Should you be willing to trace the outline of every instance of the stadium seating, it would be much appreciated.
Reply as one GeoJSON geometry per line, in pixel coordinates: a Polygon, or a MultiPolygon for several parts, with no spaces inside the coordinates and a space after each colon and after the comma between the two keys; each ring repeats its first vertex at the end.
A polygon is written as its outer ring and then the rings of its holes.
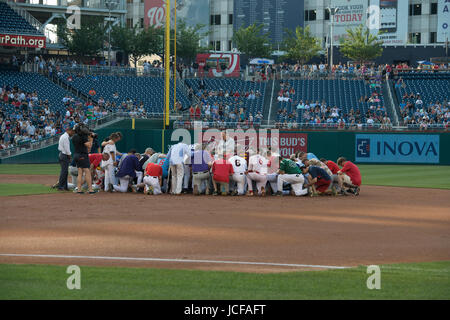
{"type": "Polygon", "coordinates": [[[38,73],[25,73],[9,71],[2,71],[0,74],[0,86],[8,85],[12,87],[17,85],[22,91],[32,92],[36,91],[40,99],[44,100],[48,99],[50,108],[55,111],[66,111],[62,100],[68,93],[68,92],[54,83],[46,77],[38,73]]]}
{"type": "MultiPolygon", "coordinates": [[[[360,112],[363,116],[361,120],[365,121],[364,115],[368,112],[371,104],[384,106],[384,100],[382,96],[379,96],[380,102],[373,103],[365,102],[360,102],[361,97],[370,97],[374,91],[380,92],[380,89],[376,90],[363,80],[289,80],[289,86],[295,90],[294,96],[291,96],[293,102],[278,102],[279,109],[286,109],[288,113],[295,111],[297,103],[302,100],[305,104],[307,100],[309,103],[326,101],[327,106],[334,107],[338,107],[340,110],[339,115],[346,115],[352,108],[355,112],[358,108],[360,112]]],[[[296,121],[302,124],[303,114],[304,111],[300,109],[297,113],[298,115],[296,121]]],[[[282,122],[285,120],[282,115],[277,120],[282,122]]]]}
{"type": "Polygon", "coordinates": [[[4,2],[0,2],[0,33],[22,34],[37,35],[42,35],[38,30],[26,21],[23,17],[18,14],[4,2]]]}
{"type": "MultiPolygon", "coordinates": [[[[237,103],[244,108],[246,116],[252,115],[254,116],[259,112],[263,112],[264,98],[266,86],[266,83],[260,82],[245,81],[237,79],[205,79],[205,91],[218,91],[222,90],[224,92],[239,92],[240,97],[238,98],[231,96],[228,97],[220,96],[209,97],[207,102],[212,104],[215,103],[229,104],[233,107],[237,103]],[[244,93],[248,93],[252,91],[261,93],[254,99],[247,99],[244,93]]],[[[189,79],[185,81],[195,92],[199,91],[199,79],[189,79]]]]}
{"type": "MultiPolygon", "coordinates": [[[[446,73],[404,73],[399,76],[403,79],[404,86],[395,86],[398,101],[401,102],[405,93],[410,94],[420,94],[422,100],[425,105],[438,101],[442,102],[446,100],[450,100],[450,72],[446,73]]],[[[410,102],[414,103],[413,99],[406,99],[405,102],[410,102]]]]}
{"type": "MultiPolygon", "coordinates": [[[[96,93],[92,98],[97,101],[101,96],[106,101],[114,102],[113,94],[117,92],[119,96],[117,103],[131,99],[138,104],[143,101],[147,113],[163,113],[164,101],[164,78],[121,76],[89,75],[81,76],[74,74],[62,74],[61,79],[71,86],[88,95],[90,90],[94,89],[96,93]]],[[[177,90],[177,99],[186,109],[190,103],[182,88],[178,85],[177,90]]],[[[171,107],[173,104],[173,81],[171,81],[171,107]]]]}

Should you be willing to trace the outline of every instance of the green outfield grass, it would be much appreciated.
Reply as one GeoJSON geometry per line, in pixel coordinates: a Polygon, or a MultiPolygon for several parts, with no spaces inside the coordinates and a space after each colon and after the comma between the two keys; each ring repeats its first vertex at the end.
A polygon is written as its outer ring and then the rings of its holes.
{"type": "Polygon", "coordinates": [[[59,164],[25,164],[27,165],[21,164],[0,164],[0,174],[23,175],[59,175],[60,168],[59,164]]]}
{"type": "MultiPolygon", "coordinates": [[[[450,166],[403,165],[359,165],[363,178],[363,185],[397,186],[404,187],[436,188],[445,189],[450,189],[450,166]]],[[[1,182],[1,174],[21,174],[36,175],[40,174],[55,175],[59,175],[59,164],[29,165],[18,165],[2,164],[0,167],[0,184],[1,182]]]]}
{"type": "Polygon", "coordinates": [[[57,193],[58,191],[51,188],[47,186],[38,184],[24,184],[0,183],[0,196],[10,196],[23,195],[42,194],[57,193]]]}
{"type": "Polygon", "coordinates": [[[363,185],[397,186],[406,187],[434,188],[445,189],[450,189],[450,166],[435,166],[413,165],[359,165],[363,180],[363,185]]]}
{"type": "Polygon", "coordinates": [[[209,299],[273,299],[277,300],[294,299],[450,299],[450,262],[389,265],[381,266],[381,290],[369,290],[366,285],[369,275],[365,267],[342,270],[295,272],[271,274],[257,274],[228,272],[173,270],[135,268],[95,267],[81,267],[81,290],[67,290],[66,283],[68,276],[65,266],[27,265],[0,265],[0,299],[209,299]]]}

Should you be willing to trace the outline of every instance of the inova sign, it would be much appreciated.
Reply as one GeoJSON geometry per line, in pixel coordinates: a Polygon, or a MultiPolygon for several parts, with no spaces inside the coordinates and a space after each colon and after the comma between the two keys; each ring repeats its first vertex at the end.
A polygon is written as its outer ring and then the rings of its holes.
{"type": "Polygon", "coordinates": [[[398,134],[356,134],[355,153],[356,162],[401,163],[430,163],[434,164],[439,163],[439,135],[420,135],[398,134]]]}

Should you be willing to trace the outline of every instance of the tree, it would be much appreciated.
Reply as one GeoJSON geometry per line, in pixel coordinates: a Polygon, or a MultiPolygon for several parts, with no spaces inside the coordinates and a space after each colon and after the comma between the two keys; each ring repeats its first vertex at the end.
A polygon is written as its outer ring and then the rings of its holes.
{"type": "Polygon", "coordinates": [[[95,19],[93,20],[88,20],[83,22],[80,29],[69,29],[64,25],[59,25],[57,33],[62,44],[72,53],[81,56],[97,55],[102,51],[104,42],[106,40],[105,29],[101,21],[95,19]]]}
{"type": "Polygon", "coordinates": [[[373,60],[381,55],[383,51],[382,45],[383,41],[378,39],[379,33],[375,35],[370,32],[370,30],[362,25],[361,25],[356,28],[352,29],[346,29],[347,35],[345,39],[341,39],[340,50],[342,54],[350,59],[358,62],[362,64],[373,60]]]}
{"type": "Polygon", "coordinates": [[[235,43],[238,50],[249,58],[264,57],[269,57],[272,52],[272,48],[269,41],[269,37],[267,33],[262,33],[263,25],[259,25],[253,24],[246,28],[242,27],[234,33],[233,38],[233,42],[235,43]]]}
{"type": "Polygon", "coordinates": [[[114,48],[121,51],[136,65],[143,56],[155,54],[160,55],[162,51],[163,41],[163,29],[150,26],[140,31],[139,31],[137,27],[129,28],[121,26],[114,26],[111,31],[111,43],[114,48]]]}
{"type": "Polygon", "coordinates": [[[310,31],[310,27],[308,26],[304,28],[300,27],[296,27],[295,33],[290,30],[286,30],[287,36],[284,42],[284,46],[286,51],[285,58],[297,61],[303,64],[307,62],[313,58],[319,55],[319,53],[322,49],[318,38],[313,37],[310,31]]]}
{"type": "MultiPolygon", "coordinates": [[[[207,36],[207,33],[201,33],[201,31],[206,25],[198,24],[193,27],[189,27],[184,20],[179,20],[177,24],[177,57],[181,58],[189,62],[195,60],[197,54],[204,50],[207,50],[207,48],[201,48],[200,43],[201,39],[207,36]]],[[[171,47],[171,52],[173,55],[174,49],[173,44],[171,47]]],[[[175,32],[172,30],[172,34],[175,32]]]]}

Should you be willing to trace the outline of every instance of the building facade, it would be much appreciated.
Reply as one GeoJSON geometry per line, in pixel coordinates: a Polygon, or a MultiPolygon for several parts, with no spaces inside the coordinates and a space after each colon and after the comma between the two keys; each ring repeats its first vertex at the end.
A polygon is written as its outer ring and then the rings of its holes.
{"type": "MultiPolygon", "coordinates": [[[[433,46],[438,45],[442,47],[443,43],[437,43],[438,15],[438,0],[408,0],[407,14],[404,12],[408,25],[406,39],[406,46],[433,46]]],[[[218,51],[228,51],[234,47],[231,42],[233,34],[233,20],[234,4],[236,0],[210,0],[210,44],[218,51]]],[[[324,47],[330,35],[330,16],[326,8],[337,4],[336,0],[304,0],[304,22],[305,26],[309,26],[313,35],[321,40],[324,47]]],[[[354,2],[364,3],[367,9],[370,1],[356,1],[354,2]]]]}

